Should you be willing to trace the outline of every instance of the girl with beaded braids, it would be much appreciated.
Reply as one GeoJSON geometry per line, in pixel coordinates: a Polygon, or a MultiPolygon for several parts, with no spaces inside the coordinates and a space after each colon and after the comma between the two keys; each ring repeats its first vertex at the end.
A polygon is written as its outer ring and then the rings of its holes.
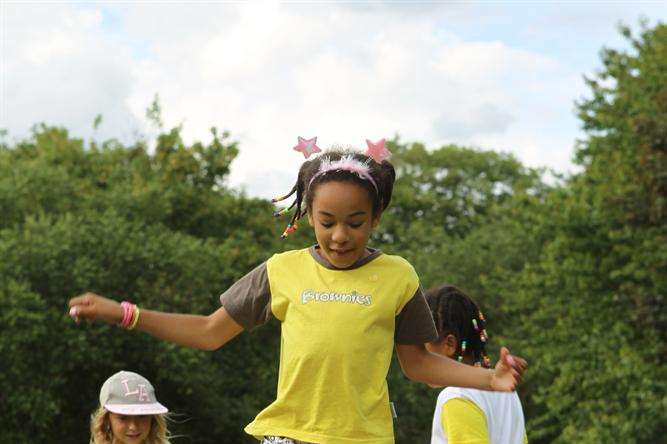
{"type": "MultiPolygon", "coordinates": [[[[254,328],[275,317],[281,324],[281,349],[277,396],[244,430],[265,443],[391,444],[395,441],[386,378],[395,345],[404,374],[413,380],[435,385],[453,385],[490,390],[512,391],[523,369],[518,365],[505,365],[492,370],[472,367],[429,353],[423,344],[436,340],[437,334],[416,273],[407,261],[368,246],[369,237],[390,202],[395,176],[394,168],[387,160],[389,153],[383,141],[369,144],[366,153],[336,150],[324,153],[301,165],[296,183],[289,194],[278,201],[294,196],[292,205],[276,215],[290,215],[283,237],[292,233],[305,215],[313,229],[318,243],[310,247],[276,254],[244,276],[220,296],[221,307],[208,316],[164,313],[138,308],[127,301],[122,304],[90,293],[70,299],[70,314],[76,318],[98,319],[146,332],[158,338],[191,347],[210,350],[218,349],[244,330],[254,328]]],[[[319,151],[315,139],[301,139],[294,149],[303,153],[306,158],[319,151]]]]}
{"type": "MultiPolygon", "coordinates": [[[[439,394],[433,419],[431,444],[461,444],[465,443],[486,444],[522,444],[527,443],[522,405],[516,392],[504,393],[451,386],[446,388],[439,394]]],[[[435,322],[438,335],[438,339],[426,344],[426,348],[431,352],[471,366],[489,368],[491,364],[485,349],[488,338],[486,330],[486,320],[475,302],[459,289],[449,284],[426,291],[426,298],[435,322]]],[[[501,350],[501,362],[506,358],[508,351],[504,346],[501,350]]]]}

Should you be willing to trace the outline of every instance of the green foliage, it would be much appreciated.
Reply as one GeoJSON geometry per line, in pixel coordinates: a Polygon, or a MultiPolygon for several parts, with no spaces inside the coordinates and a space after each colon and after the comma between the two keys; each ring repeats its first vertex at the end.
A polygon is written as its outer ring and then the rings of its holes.
{"type": "Polygon", "coordinates": [[[275,324],[236,340],[224,352],[208,353],[176,347],[139,334],[126,334],[108,326],[86,325],[76,329],[66,314],[66,303],[70,296],[89,290],[120,299],[129,298],[149,307],[170,311],[209,313],[219,306],[218,294],[274,251],[278,245],[270,204],[224,188],[224,178],[237,151],[235,145],[214,130],[211,143],[185,146],[177,129],[160,135],[153,155],[141,144],[126,148],[113,141],[85,148],[83,141],[69,138],[65,129],[36,126],[31,139],[0,151],[0,258],[0,305],[4,332],[0,339],[0,352],[4,353],[0,383],[13,389],[0,394],[3,434],[10,442],[84,442],[88,435],[87,419],[95,406],[100,384],[116,370],[132,369],[146,375],[159,388],[160,398],[182,416],[172,428],[174,432],[197,438],[195,442],[220,442],[216,437],[225,436],[231,443],[246,440],[241,427],[273,396],[279,338],[275,324]]]}
{"type": "Polygon", "coordinates": [[[520,273],[526,261],[538,259],[542,239],[533,226],[550,188],[541,181],[543,171],[526,168],[511,155],[451,146],[428,151],[420,144],[402,145],[395,141],[390,148],[395,154],[392,160],[399,174],[391,207],[383,216],[382,222],[374,236],[375,242],[387,251],[395,251],[409,259],[418,271],[423,285],[427,288],[447,282],[460,286],[486,306],[490,318],[498,320],[502,315],[502,305],[496,287],[501,286],[509,273],[520,273]]]}
{"type": "Polygon", "coordinates": [[[158,94],[156,94],[150,106],[146,111],[146,118],[158,128],[161,129],[164,127],[162,117],[162,108],[160,104],[158,94]]]}
{"type": "Polygon", "coordinates": [[[527,169],[511,155],[454,146],[447,146],[428,152],[423,145],[418,143],[407,145],[395,140],[389,146],[393,153],[392,162],[395,166],[397,175],[392,204],[386,212],[378,239],[389,244],[407,244],[415,223],[424,222],[424,228],[431,226],[451,237],[465,237],[495,205],[501,204],[518,192],[533,192],[540,186],[539,171],[527,169]]]}
{"type": "Polygon", "coordinates": [[[97,130],[102,123],[103,119],[103,118],[102,114],[98,114],[95,118],[93,124],[93,129],[96,130],[97,130]]]}
{"type": "Polygon", "coordinates": [[[593,79],[587,79],[593,96],[577,105],[588,136],[578,146],[577,159],[586,169],[550,198],[550,211],[544,213],[543,230],[552,233],[539,262],[527,265],[516,292],[507,295],[521,326],[512,332],[534,363],[531,373],[534,384],[529,422],[534,437],[542,442],[585,443],[611,442],[646,443],[660,441],[667,421],[665,351],[665,330],[667,318],[664,297],[667,290],[667,231],[665,225],[665,156],[667,145],[667,26],[660,25],[653,29],[643,29],[640,38],[634,38],[626,27],[621,30],[634,46],[630,52],[603,50],[603,70],[593,79]]]}
{"type": "Polygon", "coordinates": [[[1,422],[4,429],[3,438],[4,442],[27,442],[30,438],[30,434],[24,434],[25,425],[35,421],[31,433],[44,439],[51,429],[53,423],[47,419],[52,418],[58,413],[56,405],[59,394],[50,388],[50,375],[34,371],[43,368],[44,357],[42,353],[47,350],[46,345],[50,334],[45,323],[46,316],[44,300],[26,285],[13,279],[4,276],[0,281],[0,322],[4,329],[0,343],[0,352],[4,357],[0,362],[0,384],[5,388],[0,396],[0,408],[3,413],[1,422]],[[48,384],[37,383],[33,378],[37,376],[48,384]]]}

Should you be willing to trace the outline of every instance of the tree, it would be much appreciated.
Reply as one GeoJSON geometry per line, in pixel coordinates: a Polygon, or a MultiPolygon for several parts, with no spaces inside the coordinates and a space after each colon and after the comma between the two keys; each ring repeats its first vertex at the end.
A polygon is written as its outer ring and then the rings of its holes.
{"type": "Polygon", "coordinates": [[[603,70],[588,82],[592,96],[579,102],[578,110],[588,136],[578,144],[576,158],[585,170],[550,198],[550,208],[542,225],[554,233],[538,263],[527,266],[516,292],[506,295],[518,309],[522,327],[513,333],[531,356],[539,356],[531,370],[537,386],[532,400],[536,408],[529,424],[538,442],[612,442],[645,443],[661,441],[667,422],[666,398],[665,331],[667,316],[664,299],[667,288],[667,232],[665,224],[665,154],[667,150],[667,26],[661,24],[652,29],[644,28],[636,39],[628,28],[620,28],[633,47],[630,51],[602,50],[603,70]]]}
{"type": "Polygon", "coordinates": [[[274,324],[236,340],[222,352],[206,353],[162,343],[144,335],[127,334],[104,325],[84,325],[76,328],[66,314],[66,302],[71,296],[90,289],[120,300],[128,298],[151,308],[207,314],[219,307],[218,294],[269,255],[279,245],[269,203],[226,189],[224,181],[237,148],[214,130],[211,143],[184,145],[177,128],[159,135],[155,154],[150,154],[142,142],[126,148],[113,140],[99,146],[70,138],[65,129],[38,125],[30,139],[0,149],[0,300],[3,333],[0,337],[0,385],[14,388],[0,393],[3,437],[11,442],[81,442],[87,440],[87,420],[95,405],[101,382],[120,368],[138,371],[154,382],[165,404],[191,420],[175,423],[174,432],[194,437],[197,442],[241,442],[245,439],[241,426],[273,397],[279,337],[274,324]],[[222,419],[219,411],[229,409],[222,419]]]}

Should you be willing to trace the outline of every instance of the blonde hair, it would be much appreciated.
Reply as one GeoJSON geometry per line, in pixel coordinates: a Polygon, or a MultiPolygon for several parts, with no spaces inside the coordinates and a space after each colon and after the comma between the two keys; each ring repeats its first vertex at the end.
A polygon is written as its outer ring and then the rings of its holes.
{"type": "MultiPolygon", "coordinates": [[[[101,405],[91,416],[90,430],[91,434],[90,444],[112,444],[113,439],[109,417],[110,412],[101,405]]],[[[151,428],[148,436],[144,444],[170,444],[169,437],[170,437],[167,426],[168,418],[166,413],[161,415],[151,415],[151,428]]]]}

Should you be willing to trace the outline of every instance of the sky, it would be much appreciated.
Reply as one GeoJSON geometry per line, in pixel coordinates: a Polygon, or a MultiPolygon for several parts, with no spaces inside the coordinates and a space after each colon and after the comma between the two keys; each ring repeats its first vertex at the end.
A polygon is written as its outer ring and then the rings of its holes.
{"type": "Polygon", "coordinates": [[[228,130],[241,149],[228,182],[254,196],[271,197],[292,187],[302,155],[291,150],[299,137],[317,137],[319,147],[350,146],[365,149],[365,140],[398,137],[405,142],[422,142],[432,150],[448,143],[512,153],[529,167],[547,167],[564,174],[576,171],[571,161],[576,140],[583,137],[576,115],[575,103],[588,95],[583,78],[599,70],[601,47],[628,48],[628,44],[616,30],[620,22],[638,30],[641,17],[651,25],[667,21],[667,2],[661,1],[413,1],[175,2],[171,1],[49,2],[0,0],[0,127],[12,142],[29,136],[31,126],[42,122],[67,128],[73,136],[100,141],[115,138],[125,143],[155,136],[156,130],[144,115],[157,93],[166,127],[182,125],[185,141],[210,141],[210,127],[228,130]],[[96,130],[92,123],[99,113],[104,119],[96,130]]]}

